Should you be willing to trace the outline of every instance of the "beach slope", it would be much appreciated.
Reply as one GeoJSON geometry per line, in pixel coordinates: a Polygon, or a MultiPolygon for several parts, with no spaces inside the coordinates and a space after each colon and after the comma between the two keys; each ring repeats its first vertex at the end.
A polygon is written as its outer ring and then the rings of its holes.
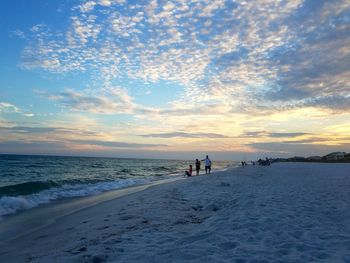
{"type": "Polygon", "coordinates": [[[42,228],[16,239],[3,243],[0,248],[0,262],[278,262],[350,262],[350,164],[294,163],[278,163],[268,167],[254,166],[242,167],[219,173],[195,177],[150,187],[144,190],[101,203],[65,216],[42,228]]]}

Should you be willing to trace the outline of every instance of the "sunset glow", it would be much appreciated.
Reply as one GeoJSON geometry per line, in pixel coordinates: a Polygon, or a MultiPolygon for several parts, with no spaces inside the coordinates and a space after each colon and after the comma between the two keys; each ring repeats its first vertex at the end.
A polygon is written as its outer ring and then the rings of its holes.
{"type": "Polygon", "coordinates": [[[244,1],[220,0],[129,1],[125,0],[57,1],[4,0],[1,7],[0,80],[0,153],[163,158],[191,158],[209,153],[220,159],[240,159],[270,156],[323,155],[333,151],[350,151],[350,4],[348,0],[325,1],[283,0],[244,1]]]}

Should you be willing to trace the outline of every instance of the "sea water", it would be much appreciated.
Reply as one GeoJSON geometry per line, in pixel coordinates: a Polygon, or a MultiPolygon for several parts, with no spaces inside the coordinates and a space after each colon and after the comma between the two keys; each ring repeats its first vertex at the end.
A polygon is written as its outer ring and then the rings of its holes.
{"type": "MultiPolygon", "coordinates": [[[[194,161],[182,160],[138,159],[110,158],[41,156],[0,155],[0,218],[5,215],[11,214],[40,205],[67,198],[95,195],[104,192],[137,185],[150,183],[156,180],[159,180],[183,176],[184,172],[190,164],[194,165],[194,161]]],[[[236,162],[214,161],[212,167],[213,171],[224,170],[239,164],[236,162]]]]}

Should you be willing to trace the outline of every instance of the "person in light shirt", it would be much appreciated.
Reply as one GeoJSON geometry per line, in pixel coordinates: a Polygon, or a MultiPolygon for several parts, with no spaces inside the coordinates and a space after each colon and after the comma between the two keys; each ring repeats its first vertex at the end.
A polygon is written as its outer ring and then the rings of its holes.
{"type": "Polygon", "coordinates": [[[205,162],[205,169],[207,175],[209,173],[210,175],[211,169],[211,161],[208,156],[208,154],[205,159],[201,160],[205,162]]]}

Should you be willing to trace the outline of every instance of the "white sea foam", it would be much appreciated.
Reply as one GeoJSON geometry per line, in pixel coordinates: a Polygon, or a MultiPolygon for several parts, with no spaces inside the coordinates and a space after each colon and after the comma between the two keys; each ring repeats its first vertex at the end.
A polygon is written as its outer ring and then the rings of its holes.
{"type": "Polygon", "coordinates": [[[64,198],[79,197],[94,195],[104,192],[118,189],[128,187],[134,185],[146,183],[150,182],[150,179],[131,179],[129,178],[116,181],[108,182],[103,182],[91,184],[77,184],[73,185],[67,184],[57,187],[45,190],[38,193],[27,195],[13,197],[11,196],[7,196],[0,198],[0,218],[5,215],[13,214],[19,211],[28,209],[33,208],[39,205],[44,204],[50,203],[52,201],[62,199],[64,198]]]}

